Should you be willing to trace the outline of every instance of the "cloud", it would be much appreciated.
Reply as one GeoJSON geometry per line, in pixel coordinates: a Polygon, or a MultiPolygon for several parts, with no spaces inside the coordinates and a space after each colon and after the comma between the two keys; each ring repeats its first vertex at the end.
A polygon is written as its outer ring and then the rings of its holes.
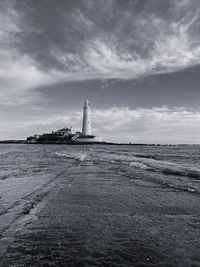
{"type": "Polygon", "coordinates": [[[200,129],[199,125],[200,119],[200,111],[194,110],[189,110],[183,107],[181,108],[171,108],[167,107],[130,109],[126,107],[116,108],[105,109],[107,110],[93,110],[93,121],[94,131],[101,134],[111,141],[115,140],[120,142],[124,141],[155,143],[199,143],[200,139],[199,137],[200,129]]]}
{"type": "Polygon", "coordinates": [[[125,79],[129,80],[153,74],[172,72],[199,64],[200,48],[199,26],[200,16],[199,2],[195,0],[189,1],[157,1],[153,0],[143,1],[122,1],[118,0],[96,1],[89,0],[81,1],[47,0],[37,1],[28,1],[3,0],[0,4],[0,54],[1,58],[0,67],[0,102],[5,105],[22,104],[26,102],[34,101],[40,97],[35,89],[46,84],[54,84],[64,81],[72,81],[92,79],[125,79]]]}
{"type": "MultiPolygon", "coordinates": [[[[169,143],[200,143],[200,110],[194,110],[183,107],[175,108],[164,107],[150,108],[143,108],[131,109],[127,107],[114,107],[106,109],[92,109],[92,123],[93,133],[104,140],[114,142],[156,143],[160,143],[164,144],[169,143]]],[[[82,112],[75,111],[71,113],[68,112],[49,117],[48,115],[32,116],[28,116],[22,121],[15,122],[11,121],[1,123],[0,135],[1,139],[15,136],[15,138],[24,138],[27,136],[35,133],[50,132],[64,126],[72,126],[76,131],[81,130],[82,112]],[[23,129],[23,137],[21,133],[23,129]]]]}
{"type": "Polygon", "coordinates": [[[0,93],[1,105],[17,105],[25,103],[25,102],[33,100],[37,96],[36,92],[33,96],[31,90],[40,85],[48,83],[53,81],[52,77],[47,73],[38,70],[35,66],[33,61],[29,57],[25,55],[21,56],[14,52],[15,51],[0,50],[0,56],[1,60],[0,65],[0,93]]]}

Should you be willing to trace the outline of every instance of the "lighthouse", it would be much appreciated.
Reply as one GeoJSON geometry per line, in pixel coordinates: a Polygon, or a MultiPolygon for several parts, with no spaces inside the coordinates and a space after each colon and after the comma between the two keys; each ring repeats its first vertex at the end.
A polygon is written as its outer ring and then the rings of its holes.
{"type": "Polygon", "coordinates": [[[90,109],[89,102],[87,99],[84,103],[83,112],[82,130],[82,133],[78,132],[72,138],[73,141],[79,142],[84,143],[82,142],[88,143],[92,142],[96,142],[99,140],[96,140],[94,135],[92,133],[91,128],[91,124],[90,109]]]}
{"type": "Polygon", "coordinates": [[[87,99],[84,104],[83,110],[83,114],[82,129],[82,135],[85,136],[90,136],[92,135],[91,130],[91,124],[90,109],[89,102],[87,99]]]}

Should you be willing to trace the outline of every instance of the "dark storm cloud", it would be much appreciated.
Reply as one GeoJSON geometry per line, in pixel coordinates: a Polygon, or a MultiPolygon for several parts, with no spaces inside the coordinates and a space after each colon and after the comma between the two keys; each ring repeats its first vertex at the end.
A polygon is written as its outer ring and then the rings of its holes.
{"type": "Polygon", "coordinates": [[[56,90],[54,85],[41,86],[38,90],[44,99],[49,99],[49,106],[54,107],[58,102],[59,109],[71,109],[75,106],[77,108],[81,106],[86,96],[89,96],[91,102],[95,103],[95,107],[103,109],[103,108],[117,106],[127,106],[131,108],[146,107],[156,107],[161,106],[178,107],[199,108],[200,90],[199,91],[200,78],[200,66],[196,67],[193,67],[174,73],[157,74],[139,79],[129,80],[108,80],[104,81],[100,80],[91,80],[67,82],[63,82],[56,85],[56,90]]]}
{"type": "Polygon", "coordinates": [[[131,79],[143,75],[160,72],[172,71],[199,63],[199,1],[197,0],[190,1],[182,0],[173,1],[155,0],[132,0],[128,1],[116,0],[103,0],[99,1],[89,0],[57,0],[59,1],[50,0],[34,1],[28,0],[8,1],[3,2],[7,9],[13,9],[17,15],[16,23],[19,30],[12,33],[12,41],[11,46],[15,46],[21,55],[27,55],[33,59],[38,68],[44,69],[48,71],[61,71],[69,75],[68,80],[72,79],[97,78],[126,78],[131,79]]]}

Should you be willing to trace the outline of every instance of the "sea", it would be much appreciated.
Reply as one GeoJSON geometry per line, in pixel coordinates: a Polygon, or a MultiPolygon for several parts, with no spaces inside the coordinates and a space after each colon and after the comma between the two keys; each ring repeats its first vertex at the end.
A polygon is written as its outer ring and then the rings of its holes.
{"type": "Polygon", "coordinates": [[[195,196],[200,194],[200,145],[102,145],[64,145],[30,144],[0,144],[0,236],[5,236],[5,232],[9,230],[14,222],[19,216],[28,214],[35,204],[35,201],[42,201],[42,196],[47,195],[50,190],[54,187],[57,177],[64,172],[73,167],[89,163],[103,170],[109,170],[125,179],[134,180],[137,176],[137,182],[144,185],[150,183],[163,189],[163,195],[166,189],[174,190],[174,192],[186,192],[195,196]],[[36,193],[41,192],[37,199],[36,193]]]}
{"type": "Polygon", "coordinates": [[[33,192],[42,187],[47,186],[60,173],[70,166],[75,165],[84,161],[89,161],[103,168],[108,168],[131,178],[135,176],[135,173],[140,174],[142,180],[152,181],[163,186],[199,194],[200,192],[200,145],[162,145],[158,146],[148,145],[46,145],[0,144],[0,214],[3,214],[33,192]]]}
{"type": "Polygon", "coordinates": [[[103,168],[110,168],[129,177],[134,176],[136,172],[141,174],[142,179],[152,180],[156,183],[169,187],[195,193],[200,193],[200,145],[162,145],[158,146],[146,145],[40,145],[2,144],[0,146],[0,214],[5,212],[16,203],[39,188],[44,187],[61,172],[69,166],[84,161],[90,161],[103,168]]]}

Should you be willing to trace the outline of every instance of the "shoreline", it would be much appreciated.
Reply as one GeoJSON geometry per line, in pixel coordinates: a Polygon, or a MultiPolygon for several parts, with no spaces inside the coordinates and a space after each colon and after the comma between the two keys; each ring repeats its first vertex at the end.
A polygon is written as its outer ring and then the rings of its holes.
{"type": "MultiPolygon", "coordinates": [[[[154,144],[136,143],[123,143],[105,142],[53,142],[49,141],[37,142],[31,142],[24,140],[2,140],[1,142],[0,140],[0,144],[33,144],[37,145],[41,144],[64,145],[100,145],[116,145],[123,146],[121,145],[132,146],[170,146],[185,145],[183,144],[154,144]]],[[[196,145],[194,144],[193,144],[191,145],[196,145]]]]}

